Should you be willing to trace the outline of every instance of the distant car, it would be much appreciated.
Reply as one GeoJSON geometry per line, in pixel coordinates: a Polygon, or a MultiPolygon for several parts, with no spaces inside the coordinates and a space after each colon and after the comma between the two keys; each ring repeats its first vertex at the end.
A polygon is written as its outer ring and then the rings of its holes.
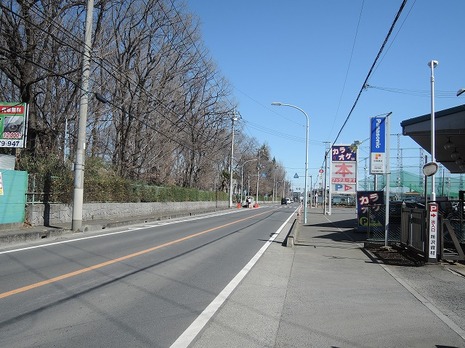
{"type": "Polygon", "coordinates": [[[289,204],[287,202],[287,198],[282,198],[281,200],[281,204],[284,205],[289,204]]]}
{"type": "Polygon", "coordinates": [[[287,204],[291,204],[292,202],[293,201],[289,198],[287,198],[287,204]]]}

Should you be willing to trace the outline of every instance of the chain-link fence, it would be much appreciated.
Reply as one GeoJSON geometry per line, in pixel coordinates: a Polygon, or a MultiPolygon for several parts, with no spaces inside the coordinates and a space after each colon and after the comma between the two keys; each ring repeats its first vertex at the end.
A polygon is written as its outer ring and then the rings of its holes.
{"type": "MultiPolygon", "coordinates": [[[[457,200],[450,200],[446,201],[437,201],[439,213],[440,213],[441,219],[448,219],[454,231],[457,238],[460,243],[465,243],[465,220],[464,222],[465,214],[465,206],[463,201],[457,200]]],[[[448,234],[444,234],[444,242],[451,242],[450,236],[448,234]]]]}
{"type": "MultiPolygon", "coordinates": [[[[228,199],[228,193],[221,191],[205,191],[192,188],[188,188],[172,186],[165,187],[134,182],[116,176],[96,177],[89,176],[84,182],[84,202],[88,203],[95,202],[122,202],[126,203],[135,202],[175,202],[198,201],[222,201],[228,199]]],[[[49,175],[29,174],[28,180],[27,203],[58,203],[71,204],[73,197],[74,183],[72,175],[49,175]]]]}
{"type": "MultiPolygon", "coordinates": [[[[385,241],[386,238],[385,233],[385,227],[386,205],[382,204],[377,204],[373,205],[366,205],[361,213],[366,215],[364,217],[367,224],[367,232],[368,240],[375,241],[385,241]]],[[[420,208],[424,209],[424,206],[418,203],[414,203],[397,201],[391,201],[389,204],[389,217],[388,242],[400,242],[402,229],[402,208],[420,208]]]]}

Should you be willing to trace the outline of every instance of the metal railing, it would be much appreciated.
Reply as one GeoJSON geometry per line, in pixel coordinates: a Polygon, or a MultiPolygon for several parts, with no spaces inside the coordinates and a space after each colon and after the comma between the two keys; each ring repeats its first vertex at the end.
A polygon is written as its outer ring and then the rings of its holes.
{"type": "Polygon", "coordinates": [[[427,259],[427,243],[426,216],[426,209],[410,208],[402,208],[401,227],[401,231],[400,244],[404,246],[411,251],[418,255],[425,260],[427,259]]]}
{"type": "MultiPolygon", "coordinates": [[[[406,204],[401,204],[397,203],[390,205],[388,239],[389,243],[398,244],[407,249],[416,257],[428,262],[428,247],[429,239],[428,222],[429,216],[427,210],[423,208],[414,208],[410,207],[406,204]]],[[[438,245],[437,254],[439,259],[450,260],[465,260],[465,213],[463,201],[437,201],[438,209],[438,245]]],[[[381,242],[385,240],[385,230],[384,225],[386,205],[375,205],[366,207],[362,218],[366,221],[367,237],[368,241],[381,242]]]]}

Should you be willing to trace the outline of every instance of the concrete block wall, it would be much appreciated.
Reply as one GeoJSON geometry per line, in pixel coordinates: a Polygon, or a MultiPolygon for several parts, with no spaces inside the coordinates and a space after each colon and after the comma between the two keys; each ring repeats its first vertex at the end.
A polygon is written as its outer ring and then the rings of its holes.
{"type": "MultiPolygon", "coordinates": [[[[87,203],[83,205],[83,221],[125,218],[149,217],[159,218],[183,215],[189,215],[189,213],[198,213],[228,208],[228,201],[211,201],[209,202],[162,202],[140,203],[87,203]]],[[[26,210],[26,221],[33,226],[39,226],[70,223],[72,220],[72,205],[60,204],[29,204],[26,210]]]]}

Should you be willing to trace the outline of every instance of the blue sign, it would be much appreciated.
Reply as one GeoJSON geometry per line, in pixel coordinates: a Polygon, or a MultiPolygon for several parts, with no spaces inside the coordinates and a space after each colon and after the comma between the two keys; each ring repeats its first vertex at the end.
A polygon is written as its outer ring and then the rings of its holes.
{"type": "Polygon", "coordinates": [[[385,132],[386,124],[386,117],[371,117],[371,129],[370,133],[371,139],[371,153],[385,153],[386,141],[386,130],[385,132]]]}

